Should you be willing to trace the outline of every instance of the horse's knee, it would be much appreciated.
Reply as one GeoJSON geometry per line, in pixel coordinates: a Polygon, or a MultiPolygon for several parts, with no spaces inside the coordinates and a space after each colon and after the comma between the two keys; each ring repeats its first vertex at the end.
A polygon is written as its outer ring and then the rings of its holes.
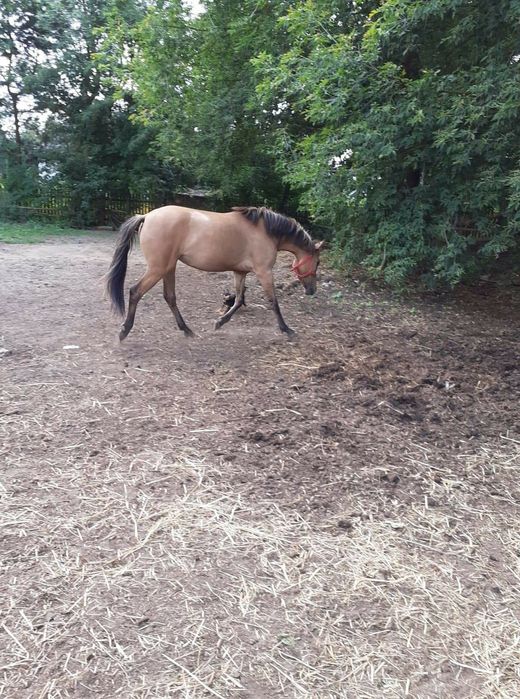
{"type": "Polygon", "coordinates": [[[139,300],[140,296],[139,288],[139,284],[136,284],[130,288],[129,292],[129,296],[130,302],[136,302],[139,300]]]}

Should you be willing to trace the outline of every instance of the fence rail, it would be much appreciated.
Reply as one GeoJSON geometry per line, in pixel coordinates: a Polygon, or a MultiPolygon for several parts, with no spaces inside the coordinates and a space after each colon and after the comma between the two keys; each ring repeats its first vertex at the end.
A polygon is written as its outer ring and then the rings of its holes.
{"type": "Polygon", "coordinates": [[[22,220],[36,218],[55,222],[59,221],[98,226],[109,226],[116,228],[129,216],[137,214],[145,214],[154,209],[167,204],[187,205],[198,209],[206,200],[206,195],[180,192],[173,194],[168,197],[119,197],[108,194],[85,198],[69,193],[48,193],[14,205],[0,200],[0,217],[11,218],[22,220]]]}

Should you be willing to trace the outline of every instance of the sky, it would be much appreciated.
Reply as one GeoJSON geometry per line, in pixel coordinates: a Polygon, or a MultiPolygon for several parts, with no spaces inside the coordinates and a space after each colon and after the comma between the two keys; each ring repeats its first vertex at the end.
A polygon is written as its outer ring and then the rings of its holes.
{"type": "Polygon", "coordinates": [[[203,9],[202,5],[200,1],[201,0],[185,0],[186,4],[192,8],[192,13],[193,15],[197,15],[201,13],[203,9]]]}

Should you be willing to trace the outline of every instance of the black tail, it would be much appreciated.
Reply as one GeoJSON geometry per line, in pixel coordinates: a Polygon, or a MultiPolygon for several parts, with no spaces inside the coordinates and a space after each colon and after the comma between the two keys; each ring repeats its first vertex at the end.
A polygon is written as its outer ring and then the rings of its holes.
{"type": "Polygon", "coordinates": [[[106,287],[112,303],[112,307],[123,316],[125,311],[124,288],[124,282],[126,274],[128,254],[135,241],[141,225],[145,218],[145,215],[135,215],[123,223],[120,228],[120,236],[114,254],[110,268],[107,275],[107,282],[106,287]]]}

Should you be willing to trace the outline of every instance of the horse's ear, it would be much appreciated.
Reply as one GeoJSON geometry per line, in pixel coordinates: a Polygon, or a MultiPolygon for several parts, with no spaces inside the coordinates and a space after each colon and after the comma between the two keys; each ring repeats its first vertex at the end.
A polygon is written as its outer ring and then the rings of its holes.
{"type": "Polygon", "coordinates": [[[314,242],[314,246],[316,251],[319,251],[325,248],[326,246],[326,242],[322,240],[323,241],[316,241],[314,242]]]}

